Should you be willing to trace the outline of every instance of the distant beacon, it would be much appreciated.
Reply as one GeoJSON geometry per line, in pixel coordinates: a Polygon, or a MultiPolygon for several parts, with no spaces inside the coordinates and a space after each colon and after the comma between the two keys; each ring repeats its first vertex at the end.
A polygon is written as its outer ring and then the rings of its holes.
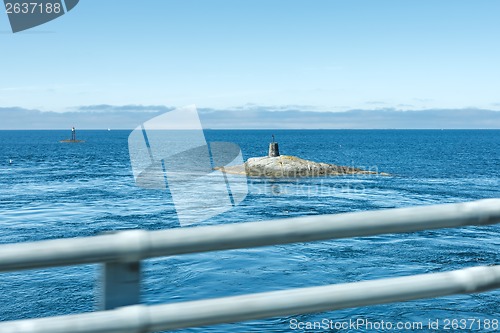
{"type": "Polygon", "coordinates": [[[276,157],[280,156],[279,151],[278,143],[276,142],[275,141],[274,135],[272,135],[272,141],[269,146],[269,151],[268,156],[271,157],[276,157]]]}
{"type": "Polygon", "coordinates": [[[59,141],[62,143],[81,143],[85,141],[81,140],[77,140],[76,137],[76,131],[75,127],[72,127],[72,130],[71,139],[63,140],[59,141]]]}

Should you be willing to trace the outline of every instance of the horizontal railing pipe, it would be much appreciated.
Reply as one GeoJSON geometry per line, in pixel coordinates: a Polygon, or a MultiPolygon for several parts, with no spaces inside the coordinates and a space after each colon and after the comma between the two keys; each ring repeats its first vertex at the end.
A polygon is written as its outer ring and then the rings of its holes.
{"type": "Polygon", "coordinates": [[[500,288],[500,266],[482,266],[447,272],[418,275],[342,284],[277,291],[238,296],[151,306],[138,305],[120,308],[115,310],[47,318],[16,321],[0,324],[0,332],[5,333],[105,333],[141,333],[236,322],[240,321],[317,312],[420,299],[464,293],[474,293],[500,288]]]}
{"type": "Polygon", "coordinates": [[[466,226],[495,224],[500,222],[500,199],[487,199],[476,202],[359,212],[330,215],[320,215],[268,221],[173,229],[158,231],[131,230],[105,235],[91,237],[51,240],[27,243],[0,245],[0,271],[5,271],[115,261],[134,261],[154,257],[230,249],[245,248],[299,242],[303,242],[392,233],[403,233],[434,229],[466,226]]]}

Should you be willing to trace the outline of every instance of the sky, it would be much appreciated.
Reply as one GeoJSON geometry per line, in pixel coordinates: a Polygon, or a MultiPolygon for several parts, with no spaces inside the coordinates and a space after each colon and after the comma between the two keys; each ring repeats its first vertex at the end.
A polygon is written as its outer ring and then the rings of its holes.
{"type": "Polygon", "coordinates": [[[423,0],[415,1],[332,1],[261,0],[239,1],[146,0],[142,1],[107,0],[81,0],[77,7],[60,18],[25,32],[12,34],[6,14],[0,12],[0,46],[2,67],[0,71],[0,107],[8,108],[17,107],[44,111],[69,112],[95,105],[160,105],[174,107],[195,104],[200,108],[231,109],[259,106],[315,111],[378,110],[382,109],[413,110],[474,108],[500,111],[500,19],[500,1],[423,0]]]}

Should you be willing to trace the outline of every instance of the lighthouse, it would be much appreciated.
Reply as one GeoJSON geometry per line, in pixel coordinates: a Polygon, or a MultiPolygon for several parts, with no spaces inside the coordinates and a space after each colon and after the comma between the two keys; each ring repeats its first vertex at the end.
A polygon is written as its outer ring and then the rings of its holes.
{"type": "Polygon", "coordinates": [[[272,137],[272,141],[269,146],[269,150],[268,157],[276,157],[280,156],[279,151],[278,143],[276,141],[275,143],[275,138],[273,134],[272,137]]]}

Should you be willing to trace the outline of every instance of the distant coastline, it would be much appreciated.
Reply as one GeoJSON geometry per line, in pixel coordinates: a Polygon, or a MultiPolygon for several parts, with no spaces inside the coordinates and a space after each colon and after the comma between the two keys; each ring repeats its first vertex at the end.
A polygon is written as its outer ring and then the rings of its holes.
{"type": "MultiPolygon", "coordinates": [[[[500,129],[500,111],[468,108],[464,109],[430,109],[415,111],[407,111],[391,109],[357,110],[338,112],[327,112],[287,109],[279,111],[274,111],[263,108],[256,108],[245,110],[221,110],[200,108],[199,113],[203,127],[207,129],[315,129],[465,129],[500,129]]],[[[80,111],[64,112],[47,112],[16,107],[0,107],[0,130],[19,129],[35,130],[68,129],[69,125],[75,124],[81,129],[120,129],[129,130],[157,115],[167,112],[171,108],[159,107],[149,111],[145,106],[131,106],[125,109],[113,109],[113,105],[106,109],[86,107],[80,111]]]]}

